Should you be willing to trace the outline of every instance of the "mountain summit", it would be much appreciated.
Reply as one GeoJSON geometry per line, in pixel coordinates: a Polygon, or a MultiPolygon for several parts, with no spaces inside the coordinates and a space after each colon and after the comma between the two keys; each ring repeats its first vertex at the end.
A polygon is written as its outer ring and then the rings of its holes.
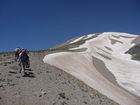
{"type": "Polygon", "coordinates": [[[106,96],[118,103],[122,105],[140,105],[140,64],[139,60],[140,44],[140,38],[138,35],[134,35],[125,33],[109,32],[105,32],[103,33],[91,34],[83,36],[80,37],[69,41],[56,47],[57,51],[58,52],[48,54],[44,57],[43,61],[48,64],[56,67],[70,74],[83,82],[92,88],[95,89],[106,96]]]}

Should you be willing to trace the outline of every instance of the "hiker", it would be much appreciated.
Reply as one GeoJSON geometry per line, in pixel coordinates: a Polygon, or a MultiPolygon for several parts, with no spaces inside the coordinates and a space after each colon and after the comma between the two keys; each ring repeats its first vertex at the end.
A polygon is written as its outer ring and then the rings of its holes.
{"type": "Polygon", "coordinates": [[[30,67],[29,56],[27,54],[27,50],[18,48],[16,48],[15,51],[15,60],[20,66],[20,59],[22,63],[23,62],[24,62],[26,66],[26,68],[29,68],[30,67]]]}
{"type": "Polygon", "coordinates": [[[19,55],[19,59],[21,59],[21,61],[25,63],[27,69],[28,68],[30,67],[29,61],[29,57],[27,53],[27,50],[23,49],[21,49],[21,51],[19,55]]]}
{"type": "Polygon", "coordinates": [[[16,48],[15,51],[15,60],[18,64],[19,55],[21,51],[21,49],[20,48],[16,48]]]}

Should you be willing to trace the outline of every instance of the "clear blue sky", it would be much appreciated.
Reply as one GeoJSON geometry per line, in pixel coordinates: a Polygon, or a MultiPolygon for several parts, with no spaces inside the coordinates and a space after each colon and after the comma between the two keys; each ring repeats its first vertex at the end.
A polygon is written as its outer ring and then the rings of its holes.
{"type": "Polygon", "coordinates": [[[30,50],[34,50],[47,49],[64,42],[70,39],[75,37],[98,32],[123,32],[135,34],[140,34],[140,0],[0,0],[0,51],[11,51],[15,48],[19,46],[19,47],[26,48],[30,50]]]}

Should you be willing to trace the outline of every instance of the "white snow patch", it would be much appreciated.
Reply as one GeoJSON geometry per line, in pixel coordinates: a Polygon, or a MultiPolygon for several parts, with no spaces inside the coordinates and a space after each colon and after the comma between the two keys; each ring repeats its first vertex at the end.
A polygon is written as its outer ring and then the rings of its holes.
{"type": "Polygon", "coordinates": [[[83,37],[84,36],[80,37],[69,43],[71,44],[77,42],[83,38],[83,37]]]}
{"type": "Polygon", "coordinates": [[[96,34],[89,34],[89,36],[88,34],[86,38],[83,39],[87,39],[93,36],[94,35],[96,34]]]}

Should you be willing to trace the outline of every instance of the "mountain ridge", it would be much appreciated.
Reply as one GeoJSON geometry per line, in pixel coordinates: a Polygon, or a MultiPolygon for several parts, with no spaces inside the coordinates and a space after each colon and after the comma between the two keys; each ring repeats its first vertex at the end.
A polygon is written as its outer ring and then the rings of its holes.
{"type": "MultiPolygon", "coordinates": [[[[137,44],[140,43],[139,36],[137,35],[133,35],[125,33],[104,32],[97,35],[96,34],[92,34],[85,36],[80,37],[71,42],[67,45],[66,46],[71,46],[65,48],[69,48],[65,51],[61,51],[53,54],[46,55],[43,59],[45,63],[50,64],[59,68],[71,74],[75,77],[81,80],[93,88],[106,95],[115,101],[123,105],[139,105],[139,98],[138,98],[140,94],[139,91],[139,71],[140,63],[137,61],[132,60],[132,55],[131,55],[127,53],[126,52],[137,44]],[[99,71],[93,61],[98,62],[99,62],[100,59],[104,64],[105,62],[104,66],[100,64],[98,65],[101,65],[97,67],[103,66],[104,69],[106,67],[108,71],[109,71],[114,75],[116,80],[114,82],[116,81],[122,89],[108,81],[106,76],[105,78],[102,74],[106,73],[106,72],[102,70],[103,73],[99,73],[99,71]],[[103,84],[106,87],[103,91],[101,88],[103,84]],[[113,95],[110,91],[114,92],[116,91],[115,95],[113,95]],[[99,60],[95,61],[95,56],[99,60]],[[107,91],[108,87],[111,90],[107,91]],[[102,83],[98,84],[97,81],[102,83]],[[125,101],[125,100],[129,100],[130,101],[125,101]],[[123,90],[126,89],[127,91],[123,90]],[[73,45],[76,44],[75,46],[73,45]],[[79,50],[81,51],[76,51],[79,50]],[[130,65],[132,64],[133,66],[130,65]],[[135,82],[130,82],[133,81],[135,82]]],[[[59,48],[64,48],[65,46],[63,46],[59,48]]]]}

